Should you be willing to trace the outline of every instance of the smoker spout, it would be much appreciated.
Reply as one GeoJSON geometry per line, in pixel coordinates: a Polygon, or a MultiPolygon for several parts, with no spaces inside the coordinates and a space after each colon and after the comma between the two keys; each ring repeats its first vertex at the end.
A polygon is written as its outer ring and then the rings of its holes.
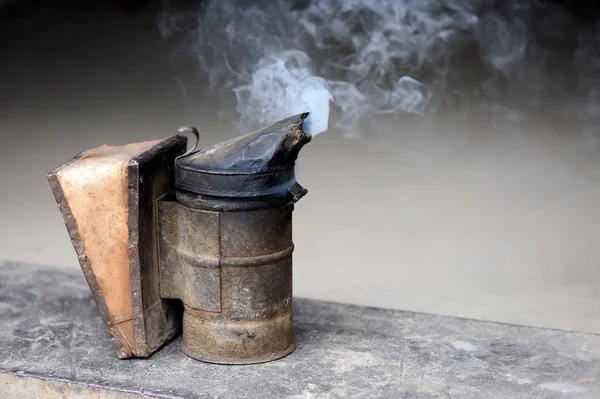
{"type": "Polygon", "coordinates": [[[291,194],[294,200],[299,199],[306,191],[297,185],[294,174],[294,166],[300,150],[307,143],[311,141],[312,136],[303,130],[302,123],[309,113],[303,113],[282,120],[268,127],[180,157],[176,162],[176,183],[177,189],[196,194],[221,197],[253,197],[291,194]]]}

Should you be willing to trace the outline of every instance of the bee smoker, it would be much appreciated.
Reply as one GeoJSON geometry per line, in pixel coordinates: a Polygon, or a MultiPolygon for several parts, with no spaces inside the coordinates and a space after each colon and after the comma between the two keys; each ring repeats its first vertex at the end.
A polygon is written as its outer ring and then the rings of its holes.
{"type": "MultiPolygon", "coordinates": [[[[103,146],[80,154],[47,176],[64,219],[84,273],[119,358],[147,357],[183,329],[183,352],[193,358],[214,363],[243,364],[271,361],[291,353],[295,348],[292,324],[292,212],[295,204],[307,192],[295,180],[294,167],[299,151],[312,137],[302,129],[303,120],[309,115],[305,113],[282,120],[261,130],[200,150],[187,151],[187,137],[178,135],[162,140],[115,147],[103,146]]],[[[179,133],[199,134],[193,127],[183,127],[179,133]]]]}

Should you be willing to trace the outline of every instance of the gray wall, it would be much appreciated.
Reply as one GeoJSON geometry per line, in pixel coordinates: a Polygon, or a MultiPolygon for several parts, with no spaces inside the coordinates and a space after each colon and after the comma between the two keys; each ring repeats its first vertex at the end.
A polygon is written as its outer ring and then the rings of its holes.
{"type": "MultiPolygon", "coordinates": [[[[407,124],[379,119],[362,138],[348,139],[335,131],[322,134],[304,149],[299,166],[299,181],[310,193],[297,204],[295,215],[295,295],[360,304],[600,333],[600,160],[597,149],[567,127],[546,123],[528,128],[491,129],[488,124],[465,120],[458,115],[441,115],[407,124]]],[[[79,265],[44,175],[82,150],[102,144],[119,144],[169,136],[183,123],[199,126],[205,145],[235,135],[233,107],[206,96],[194,66],[182,61],[174,62],[174,49],[160,38],[155,28],[155,5],[130,14],[108,6],[91,10],[66,8],[23,8],[0,18],[0,193],[0,258],[73,268],[79,265]]]]}

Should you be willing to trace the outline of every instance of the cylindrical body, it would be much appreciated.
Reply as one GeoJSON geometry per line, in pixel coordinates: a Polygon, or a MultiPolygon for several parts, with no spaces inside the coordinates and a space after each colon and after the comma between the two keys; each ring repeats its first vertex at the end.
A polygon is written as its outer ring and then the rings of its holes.
{"type": "MultiPolygon", "coordinates": [[[[162,298],[180,298],[184,305],[183,328],[183,351],[189,356],[203,361],[232,364],[244,364],[270,361],[285,356],[294,350],[292,314],[292,205],[307,192],[295,181],[294,166],[300,150],[312,137],[301,129],[306,113],[287,118],[259,131],[240,136],[204,149],[184,154],[175,160],[176,201],[165,199],[159,206],[159,224],[161,269],[160,288],[162,298]]],[[[179,130],[197,133],[193,128],[186,127],[179,130]]]]}
{"type": "Polygon", "coordinates": [[[184,269],[185,293],[182,297],[184,304],[183,337],[183,352],[196,359],[211,362],[237,364],[265,362],[285,356],[295,349],[292,325],[292,203],[284,198],[272,199],[238,199],[210,197],[178,191],[177,195],[180,238],[176,249],[184,269]]]}

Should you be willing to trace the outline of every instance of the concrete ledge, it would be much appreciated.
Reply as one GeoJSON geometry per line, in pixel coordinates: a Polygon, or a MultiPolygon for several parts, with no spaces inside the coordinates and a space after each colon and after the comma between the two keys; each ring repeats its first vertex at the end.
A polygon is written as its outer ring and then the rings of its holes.
{"type": "Polygon", "coordinates": [[[81,272],[0,261],[0,397],[34,397],[57,395],[61,397],[141,397],[182,398],[203,397],[228,398],[308,398],[497,397],[501,398],[532,397],[600,397],[600,336],[386,310],[300,299],[293,301],[298,349],[286,358],[269,363],[249,366],[222,366],[195,361],[182,354],[180,337],[147,359],[119,360],[114,356],[111,344],[81,272]]]}

